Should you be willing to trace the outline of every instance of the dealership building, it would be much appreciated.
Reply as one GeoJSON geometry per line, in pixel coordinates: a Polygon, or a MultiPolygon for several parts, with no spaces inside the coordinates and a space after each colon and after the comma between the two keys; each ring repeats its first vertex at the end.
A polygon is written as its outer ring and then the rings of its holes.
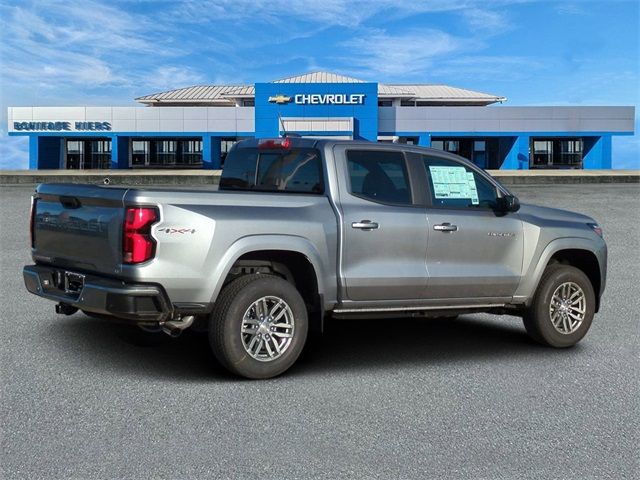
{"type": "Polygon", "coordinates": [[[518,107],[504,106],[505,97],[450,86],[429,84],[383,84],[325,72],[315,72],[252,85],[201,85],[146,95],[136,99],[141,105],[137,107],[121,106],[8,107],[8,135],[29,136],[29,165],[31,169],[140,169],[175,168],[216,169],[223,166],[226,153],[236,141],[246,138],[277,137],[285,131],[307,136],[417,144],[456,153],[487,169],[529,169],[550,168],[607,169],[612,167],[612,136],[634,134],[634,106],[574,107],[570,106],[518,107]]]}

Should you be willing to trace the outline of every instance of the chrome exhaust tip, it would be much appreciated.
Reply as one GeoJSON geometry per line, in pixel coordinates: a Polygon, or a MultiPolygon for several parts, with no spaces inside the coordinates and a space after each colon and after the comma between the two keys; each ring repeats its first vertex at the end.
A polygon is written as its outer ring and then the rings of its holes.
{"type": "Polygon", "coordinates": [[[181,317],[176,320],[167,321],[161,324],[161,328],[163,332],[173,338],[179,337],[183,331],[191,326],[194,322],[195,316],[189,315],[190,316],[181,317]]]}

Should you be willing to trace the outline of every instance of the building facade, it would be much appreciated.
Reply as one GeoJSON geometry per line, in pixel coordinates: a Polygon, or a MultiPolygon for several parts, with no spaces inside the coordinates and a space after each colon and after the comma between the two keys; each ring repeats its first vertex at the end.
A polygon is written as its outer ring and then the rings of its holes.
{"type": "Polygon", "coordinates": [[[578,168],[607,170],[612,164],[612,136],[634,134],[634,107],[603,106],[599,107],[511,107],[493,104],[505,102],[507,98],[444,85],[408,84],[381,84],[325,72],[316,72],[269,82],[238,86],[226,85],[195,86],[139,97],[140,107],[8,107],[8,134],[29,136],[29,165],[31,169],[92,169],[221,168],[230,146],[244,138],[277,137],[286,131],[311,136],[416,144],[440,149],[461,155],[485,169],[578,168]]]}

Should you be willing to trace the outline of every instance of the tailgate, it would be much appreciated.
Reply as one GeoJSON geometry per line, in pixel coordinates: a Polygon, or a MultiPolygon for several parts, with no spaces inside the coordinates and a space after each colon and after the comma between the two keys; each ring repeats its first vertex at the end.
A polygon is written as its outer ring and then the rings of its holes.
{"type": "Polygon", "coordinates": [[[36,261],[67,268],[110,274],[118,272],[122,261],[122,227],[124,215],[123,197],[128,189],[97,186],[93,185],[43,184],[38,186],[34,198],[33,257],[36,261]]]}

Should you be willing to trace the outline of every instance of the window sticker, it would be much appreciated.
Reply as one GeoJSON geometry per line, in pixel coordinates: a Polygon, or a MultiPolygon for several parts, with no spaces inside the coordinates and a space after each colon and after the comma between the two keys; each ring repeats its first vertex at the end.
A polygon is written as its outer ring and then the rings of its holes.
{"type": "Polygon", "coordinates": [[[475,179],[473,172],[469,172],[463,167],[429,166],[434,193],[436,199],[470,199],[473,205],[479,205],[479,199],[475,179]]]}

